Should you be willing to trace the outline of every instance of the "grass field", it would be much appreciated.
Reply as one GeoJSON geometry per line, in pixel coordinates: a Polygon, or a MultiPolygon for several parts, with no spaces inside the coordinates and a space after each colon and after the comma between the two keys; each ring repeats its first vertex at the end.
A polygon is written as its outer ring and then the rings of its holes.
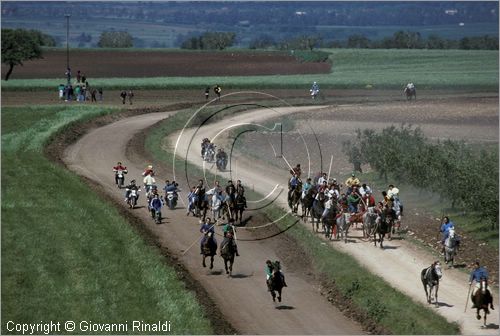
{"type": "MultiPolygon", "coordinates": [[[[332,64],[331,73],[327,74],[296,75],[236,76],[184,77],[128,78],[91,78],[92,85],[106,89],[121,89],[125,86],[137,89],[174,89],[203,88],[209,83],[218,83],[225,89],[239,89],[300,88],[309,87],[313,81],[317,81],[322,88],[349,88],[400,89],[410,81],[414,82],[418,89],[461,89],[498,91],[499,51],[435,50],[376,50],[354,49],[321,49],[331,53],[330,58],[332,64]]],[[[1,82],[3,91],[16,90],[55,90],[60,83],[65,83],[65,78],[55,79],[11,80],[1,82]]]]}
{"type": "MultiPolygon", "coordinates": [[[[149,323],[170,320],[172,332],[178,334],[214,334],[213,329],[192,292],[186,290],[173,268],[168,267],[157,250],[148,246],[113,206],[100,198],[74,174],[51,162],[42,154],[43,148],[52,135],[67,128],[70,124],[98,116],[117,112],[118,110],[85,106],[75,107],[38,106],[2,109],[2,245],[2,319],[19,323],[37,323],[41,321],[92,321],[96,323],[122,323],[126,321],[141,320],[149,323]]],[[[6,324],[2,324],[2,334],[7,334],[6,324]]]]}
{"type": "MultiPolygon", "coordinates": [[[[455,334],[459,333],[458,325],[448,322],[442,317],[423,305],[417,303],[392,287],[384,281],[368,272],[364,269],[350,256],[337,251],[330,246],[319,244],[318,237],[301,225],[295,225],[288,233],[292,235],[306,252],[312,257],[315,269],[319,273],[327,275],[327,280],[335,282],[344,296],[349,299],[369,317],[394,334],[455,334]],[[379,300],[383,292],[384,300],[379,300]]],[[[162,146],[163,139],[169,134],[182,128],[191,114],[187,112],[179,113],[160,124],[148,133],[145,144],[147,150],[154,159],[168,165],[172,163],[172,153],[166,152],[162,146]]],[[[178,162],[177,169],[182,172],[186,168],[194,179],[204,174],[198,167],[184,162],[178,162]]],[[[271,207],[266,207],[265,212],[271,218],[278,218],[284,214],[282,210],[271,207]]],[[[291,226],[296,218],[291,218],[278,224],[284,228],[291,226]]],[[[239,109],[226,110],[222,107],[217,107],[224,113],[238,113],[239,109]]],[[[253,195],[251,199],[260,199],[264,196],[253,195]]],[[[217,115],[216,119],[222,118],[222,113],[217,115]]],[[[206,112],[209,116],[213,111],[206,112]]],[[[205,119],[199,116],[200,121],[205,119]]],[[[205,177],[210,180],[210,176],[205,177]]]]}

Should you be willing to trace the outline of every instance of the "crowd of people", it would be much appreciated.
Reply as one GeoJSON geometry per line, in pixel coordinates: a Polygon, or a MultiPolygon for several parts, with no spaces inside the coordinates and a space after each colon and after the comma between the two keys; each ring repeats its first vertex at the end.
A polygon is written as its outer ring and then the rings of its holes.
{"type": "Polygon", "coordinates": [[[71,82],[72,76],[70,67],[65,72],[67,79],[67,84],[60,84],[58,88],[59,95],[59,99],[68,102],[74,101],[83,102],[89,101],[93,102],[102,101],[103,99],[103,90],[101,87],[97,88],[91,87],[88,81],[86,76],[78,69],[75,80],[72,84],[71,82]]]}

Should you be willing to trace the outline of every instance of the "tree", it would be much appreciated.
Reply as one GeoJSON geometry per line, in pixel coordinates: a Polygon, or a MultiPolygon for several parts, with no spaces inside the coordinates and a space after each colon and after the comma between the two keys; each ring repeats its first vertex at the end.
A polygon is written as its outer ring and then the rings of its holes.
{"type": "Polygon", "coordinates": [[[183,41],[180,48],[187,49],[195,49],[208,50],[215,49],[222,50],[233,45],[235,40],[236,34],[232,32],[207,32],[202,35],[197,37],[190,37],[183,41]]]}
{"type": "Polygon", "coordinates": [[[98,44],[97,43],[98,47],[105,48],[129,48],[133,46],[133,38],[128,32],[118,31],[109,31],[101,33],[98,44]]]}
{"type": "Polygon", "coordinates": [[[363,35],[357,34],[348,37],[347,46],[349,48],[369,48],[370,46],[371,41],[363,35]]]}
{"type": "Polygon", "coordinates": [[[10,29],[1,29],[1,35],[2,39],[1,44],[1,61],[10,67],[5,76],[5,80],[7,81],[16,65],[21,65],[22,67],[24,61],[42,58],[42,53],[40,41],[38,40],[36,35],[29,31],[22,29],[18,29],[14,30],[10,29]]]}

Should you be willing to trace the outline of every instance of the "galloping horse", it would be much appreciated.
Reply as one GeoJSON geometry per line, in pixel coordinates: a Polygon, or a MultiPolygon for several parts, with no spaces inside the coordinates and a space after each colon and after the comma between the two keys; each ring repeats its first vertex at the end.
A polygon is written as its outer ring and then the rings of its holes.
{"type": "Polygon", "coordinates": [[[325,237],[331,240],[337,236],[337,210],[336,208],[333,204],[323,219],[322,220],[323,229],[325,234],[325,237]]]}
{"type": "Polygon", "coordinates": [[[445,241],[445,254],[444,259],[446,264],[447,264],[451,261],[451,265],[449,265],[449,267],[453,267],[454,261],[454,257],[459,247],[460,241],[453,228],[449,230],[448,236],[445,241]]]}
{"type": "Polygon", "coordinates": [[[363,218],[363,236],[364,238],[368,238],[375,233],[376,221],[378,217],[378,213],[368,211],[364,213],[363,218]]]}
{"type": "Polygon", "coordinates": [[[289,206],[294,214],[297,214],[299,204],[301,200],[301,195],[302,183],[299,183],[291,193],[290,195],[289,206]]]}
{"type": "Polygon", "coordinates": [[[441,267],[439,261],[435,261],[430,267],[424,268],[421,272],[421,279],[426,295],[427,302],[430,304],[432,300],[432,294],[434,288],[434,295],[436,308],[438,305],[438,297],[439,281],[442,275],[441,267]]]}
{"type": "Polygon", "coordinates": [[[232,234],[228,233],[222,242],[220,246],[220,253],[222,258],[223,258],[226,272],[230,277],[232,274],[232,270],[235,257],[235,255],[237,252],[237,248],[233,238],[232,234]],[[229,268],[228,265],[228,261],[229,263],[229,268]]]}
{"type": "Polygon", "coordinates": [[[417,98],[416,93],[416,89],[415,87],[409,88],[410,87],[405,87],[404,92],[407,98],[407,100],[411,100],[413,96],[416,101],[417,98]]]}
{"type": "Polygon", "coordinates": [[[338,234],[340,237],[340,239],[344,239],[344,242],[347,243],[347,235],[351,222],[349,217],[349,213],[345,212],[341,212],[339,217],[337,217],[336,222],[338,229],[338,234]]]}
{"type": "Polygon", "coordinates": [[[233,204],[233,208],[231,210],[234,215],[236,222],[239,218],[240,225],[242,222],[242,215],[246,207],[247,207],[246,198],[242,195],[238,193],[233,204]]]}
{"type": "Polygon", "coordinates": [[[380,248],[383,248],[383,241],[386,233],[389,232],[390,228],[389,222],[387,220],[387,214],[383,212],[381,213],[383,214],[378,215],[375,221],[375,225],[372,231],[373,232],[374,244],[376,246],[377,239],[376,236],[378,233],[380,245],[380,248]]]}
{"type": "Polygon", "coordinates": [[[321,219],[321,217],[324,211],[324,206],[325,198],[324,193],[319,193],[318,199],[313,201],[313,205],[311,211],[312,225],[314,232],[318,232],[319,228],[319,224],[321,219]],[[316,228],[315,225],[315,219],[316,221],[316,228]]]}
{"type": "Polygon", "coordinates": [[[305,222],[307,222],[307,218],[308,216],[311,212],[315,199],[316,191],[314,188],[310,188],[301,201],[302,209],[302,217],[305,222]]]}
{"type": "Polygon", "coordinates": [[[484,324],[486,327],[486,323],[487,315],[490,313],[488,307],[489,304],[493,310],[493,300],[492,296],[490,292],[487,288],[487,282],[483,277],[480,281],[480,287],[476,291],[471,297],[472,301],[476,307],[477,311],[476,312],[476,317],[478,320],[481,318],[480,314],[480,310],[484,310],[484,324]]]}
{"type": "Polygon", "coordinates": [[[214,256],[216,255],[217,251],[217,243],[213,236],[213,232],[209,232],[207,233],[206,233],[201,243],[203,257],[202,259],[202,263],[203,267],[206,267],[205,259],[207,256],[211,256],[210,269],[213,269],[214,256]]]}
{"type": "Polygon", "coordinates": [[[276,299],[276,293],[274,292],[278,292],[278,301],[281,302],[282,297],[282,289],[284,286],[284,281],[283,276],[279,270],[274,269],[271,276],[269,280],[271,285],[269,287],[274,303],[276,299]]]}

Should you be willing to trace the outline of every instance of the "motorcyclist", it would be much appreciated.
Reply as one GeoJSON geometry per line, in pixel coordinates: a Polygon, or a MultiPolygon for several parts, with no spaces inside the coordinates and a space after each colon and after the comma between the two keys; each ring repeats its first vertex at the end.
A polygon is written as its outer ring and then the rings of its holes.
{"type": "Polygon", "coordinates": [[[155,193],[149,204],[150,209],[152,218],[155,218],[156,212],[160,212],[161,215],[161,209],[163,205],[163,201],[158,193],[155,193]]]}
{"type": "Polygon", "coordinates": [[[153,176],[153,174],[151,171],[143,180],[143,181],[145,188],[146,192],[149,192],[150,190],[156,182],[153,176]]]}
{"type": "Polygon", "coordinates": [[[126,174],[128,172],[126,167],[122,165],[122,163],[121,162],[117,162],[117,166],[115,166],[114,165],[113,170],[115,173],[115,184],[119,185],[118,184],[118,172],[120,171],[124,174],[126,174]]]}
{"type": "Polygon", "coordinates": [[[142,174],[142,176],[145,176],[152,175],[153,177],[154,173],[153,167],[152,165],[148,165],[148,166],[144,171],[142,174]]]}
{"type": "MultiPolygon", "coordinates": [[[[136,185],[136,181],[135,180],[131,180],[129,185],[126,186],[125,198],[125,202],[129,201],[128,200],[129,194],[130,196],[130,191],[133,190],[138,191],[139,189],[140,188],[136,185]]],[[[137,201],[139,197],[139,196],[138,192],[137,195],[137,201]]]]}

